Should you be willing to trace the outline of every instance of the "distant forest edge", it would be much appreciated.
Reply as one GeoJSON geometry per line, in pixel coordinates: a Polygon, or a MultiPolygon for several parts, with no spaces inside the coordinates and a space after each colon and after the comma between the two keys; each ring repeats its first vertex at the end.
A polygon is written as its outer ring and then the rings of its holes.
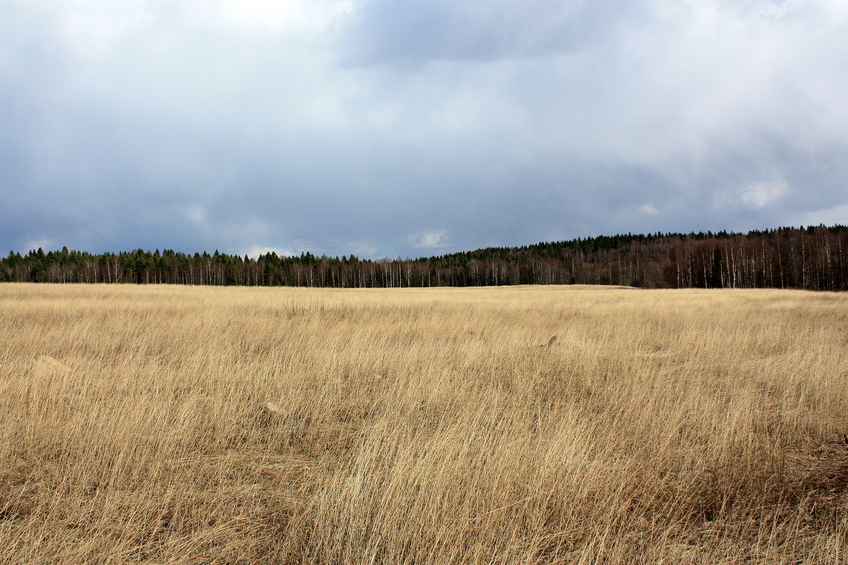
{"type": "Polygon", "coordinates": [[[25,256],[12,252],[0,261],[0,281],[19,282],[282,286],[350,288],[452,286],[456,287],[531,284],[574,284],[617,285],[650,288],[793,288],[815,290],[848,290],[848,227],[842,225],[816,226],[735,233],[703,233],[606,236],[509,248],[489,248],[417,259],[360,259],[352,255],[335,258],[305,254],[281,257],[272,252],[257,258],[231,256],[217,252],[190,255],[169,250],[152,252],[140,250],[99,255],[75,251],[31,251],[25,256]]]}

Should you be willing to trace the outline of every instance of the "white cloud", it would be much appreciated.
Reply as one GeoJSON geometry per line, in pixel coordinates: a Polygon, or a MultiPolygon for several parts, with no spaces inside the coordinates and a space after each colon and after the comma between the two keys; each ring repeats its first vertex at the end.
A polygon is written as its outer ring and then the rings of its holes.
{"type": "Polygon", "coordinates": [[[186,217],[193,222],[199,228],[208,229],[206,209],[199,205],[193,205],[185,210],[186,217]]]}
{"type": "Polygon", "coordinates": [[[334,26],[338,19],[350,13],[354,8],[354,0],[218,0],[217,4],[225,22],[237,27],[262,28],[277,31],[289,29],[298,29],[316,32],[323,32],[334,26]]]}
{"type": "Polygon", "coordinates": [[[646,215],[656,215],[659,211],[657,208],[650,204],[644,204],[638,208],[639,212],[646,215]]]}
{"type": "Polygon", "coordinates": [[[360,244],[360,245],[351,249],[350,253],[351,253],[361,258],[372,258],[377,254],[377,249],[373,246],[366,244],[360,244]]]}
{"type": "Polygon", "coordinates": [[[23,254],[31,250],[37,250],[40,248],[46,252],[58,250],[54,248],[55,243],[54,240],[46,238],[42,238],[31,240],[24,244],[24,249],[17,251],[23,254]]]}
{"type": "Polygon", "coordinates": [[[417,236],[412,239],[413,243],[412,245],[414,249],[432,249],[446,247],[447,243],[443,242],[442,238],[445,236],[446,230],[440,230],[438,231],[425,231],[419,236],[417,236]]]}
{"type": "Polygon", "coordinates": [[[762,182],[749,185],[743,188],[741,192],[741,199],[743,203],[756,208],[763,208],[777,202],[792,191],[789,183],[785,181],[774,181],[772,182],[762,182]]]}
{"type": "Polygon", "coordinates": [[[256,259],[261,255],[266,255],[270,253],[274,253],[280,257],[289,257],[295,254],[291,251],[283,248],[273,247],[254,245],[239,255],[246,255],[251,258],[256,259]]]}

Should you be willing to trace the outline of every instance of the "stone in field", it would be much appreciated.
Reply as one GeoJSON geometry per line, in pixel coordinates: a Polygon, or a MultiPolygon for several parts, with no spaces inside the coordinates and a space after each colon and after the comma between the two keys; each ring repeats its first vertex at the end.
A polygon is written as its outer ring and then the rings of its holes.
{"type": "Polygon", "coordinates": [[[558,337],[557,335],[553,335],[546,344],[539,345],[538,347],[544,348],[545,347],[550,347],[554,346],[557,342],[558,341],[558,337]]]}
{"type": "Polygon", "coordinates": [[[259,409],[259,417],[261,422],[265,424],[269,424],[274,421],[281,419],[286,415],[285,411],[275,404],[271,402],[264,402],[259,409]]]}

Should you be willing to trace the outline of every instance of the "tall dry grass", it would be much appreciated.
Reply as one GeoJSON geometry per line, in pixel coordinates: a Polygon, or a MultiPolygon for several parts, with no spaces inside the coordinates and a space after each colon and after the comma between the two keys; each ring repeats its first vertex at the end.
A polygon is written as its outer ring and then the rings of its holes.
{"type": "Polygon", "coordinates": [[[847,563],[848,558],[848,295],[781,291],[648,291],[570,287],[415,290],[346,290],[0,285],[0,561],[14,563],[847,563]],[[258,407],[269,400],[281,408],[278,414],[259,414],[258,407]]]}

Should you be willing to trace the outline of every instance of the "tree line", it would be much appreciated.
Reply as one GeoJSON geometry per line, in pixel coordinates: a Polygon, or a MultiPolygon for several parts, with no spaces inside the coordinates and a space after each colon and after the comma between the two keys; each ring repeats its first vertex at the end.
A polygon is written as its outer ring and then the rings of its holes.
{"type": "Polygon", "coordinates": [[[848,290],[848,227],[841,225],[800,227],[787,227],[744,234],[722,232],[604,236],[507,248],[497,247],[416,259],[361,259],[352,255],[339,258],[303,253],[299,256],[279,256],[271,252],[256,258],[204,253],[187,254],[170,250],[150,252],[139,249],[127,252],[96,254],[67,250],[44,252],[42,248],[23,255],[13,252],[0,261],[0,281],[17,282],[280,286],[350,288],[455,286],[459,287],[531,284],[578,284],[617,285],[650,288],[791,288],[815,290],[848,290]]]}

